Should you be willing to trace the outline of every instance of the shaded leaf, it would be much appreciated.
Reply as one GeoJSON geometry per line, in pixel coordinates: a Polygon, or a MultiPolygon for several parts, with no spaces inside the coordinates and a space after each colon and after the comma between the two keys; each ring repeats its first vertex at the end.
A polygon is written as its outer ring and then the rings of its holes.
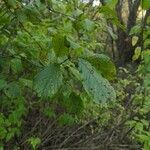
{"type": "Polygon", "coordinates": [[[110,58],[103,54],[96,54],[89,56],[85,59],[88,60],[92,65],[93,66],[94,66],[99,73],[105,78],[109,80],[111,80],[115,78],[116,74],[116,69],[114,64],[111,60],[110,58]]]}
{"type": "Polygon", "coordinates": [[[135,26],[131,28],[131,30],[129,34],[131,35],[136,34],[141,32],[141,26],[139,25],[135,25],[135,26]]]}
{"type": "Polygon", "coordinates": [[[12,82],[8,84],[7,89],[5,89],[5,93],[8,97],[12,98],[16,98],[21,96],[21,89],[18,83],[16,82],[12,82]]]}
{"type": "Polygon", "coordinates": [[[7,86],[7,82],[3,79],[0,79],[0,90],[1,90],[7,86]]]}
{"type": "Polygon", "coordinates": [[[75,119],[70,115],[66,113],[65,113],[61,115],[58,120],[60,125],[73,125],[75,121],[75,119]]]}
{"type": "Polygon", "coordinates": [[[50,64],[50,65],[44,68],[44,70],[43,70],[36,75],[34,81],[34,88],[37,92],[39,96],[44,97],[51,97],[55,95],[58,91],[62,84],[62,79],[63,79],[61,70],[59,65],[57,64],[50,64]]]}
{"type": "Polygon", "coordinates": [[[11,60],[11,66],[12,70],[16,73],[21,71],[23,67],[22,64],[21,59],[17,58],[15,58],[11,60]]]}
{"type": "Polygon", "coordinates": [[[56,115],[53,109],[49,107],[47,107],[43,109],[43,113],[46,117],[51,118],[56,116],[56,115]]]}
{"type": "Polygon", "coordinates": [[[71,113],[77,114],[81,114],[82,110],[84,109],[84,105],[82,100],[80,96],[73,92],[73,93],[70,94],[68,98],[66,98],[64,102],[66,107],[67,107],[67,110],[71,113]]]}
{"type": "Polygon", "coordinates": [[[18,7],[16,6],[17,4],[17,0],[7,0],[8,5],[13,8],[14,8],[18,7]]]}
{"type": "Polygon", "coordinates": [[[31,80],[23,78],[20,78],[19,81],[21,85],[27,87],[32,88],[33,84],[33,82],[31,80]]]}
{"type": "Polygon", "coordinates": [[[95,26],[94,22],[88,19],[85,19],[83,25],[83,26],[85,30],[89,31],[93,30],[95,26]]]}
{"type": "Polygon", "coordinates": [[[52,41],[52,45],[56,55],[59,57],[64,56],[69,53],[67,52],[69,51],[67,47],[65,45],[65,39],[66,41],[65,37],[66,36],[64,36],[57,34],[53,37],[52,41]]]}
{"type": "Polygon", "coordinates": [[[82,79],[80,72],[74,67],[69,66],[69,68],[70,72],[74,75],[77,80],[81,81],[82,79]]]}

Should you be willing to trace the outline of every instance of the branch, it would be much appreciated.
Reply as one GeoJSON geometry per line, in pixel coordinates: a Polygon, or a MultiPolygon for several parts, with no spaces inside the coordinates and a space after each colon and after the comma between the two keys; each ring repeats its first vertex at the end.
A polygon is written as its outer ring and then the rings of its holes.
{"type": "Polygon", "coordinates": [[[58,64],[61,65],[63,64],[70,59],[70,57],[67,58],[60,63],[58,64]]]}

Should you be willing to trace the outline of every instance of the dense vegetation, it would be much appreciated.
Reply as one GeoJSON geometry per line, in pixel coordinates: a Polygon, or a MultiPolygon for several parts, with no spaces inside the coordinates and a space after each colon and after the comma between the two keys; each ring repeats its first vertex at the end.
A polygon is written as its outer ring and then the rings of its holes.
{"type": "Polygon", "coordinates": [[[0,150],[19,150],[39,149],[43,150],[50,149],[112,149],[116,150],[129,149],[136,149],[150,150],[150,0],[144,0],[126,1],[122,0],[100,0],[97,6],[93,1],[65,0],[2,0],[0,2],[0,107],[0,150]]]}

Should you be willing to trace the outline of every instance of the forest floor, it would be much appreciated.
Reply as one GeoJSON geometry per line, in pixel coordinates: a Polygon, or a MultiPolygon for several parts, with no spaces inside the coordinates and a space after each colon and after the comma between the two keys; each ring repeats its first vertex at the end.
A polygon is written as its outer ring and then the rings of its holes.
{"type": "Polygon", "coordinates": [[[138,115],[133,112],[134,106],[131,96],[135,94],[135,86],[133,83],[135,78],[140,81],[136,76],[135,72],[132,70],[132,74],[125,69],[126,68],[121,68],[118,73],[118,79],[114,82],[114,87],[118,88],[119,84],[123,97],[118,96],[119,103],[113,108],[109,108],[109,112],[111,112],[111,116],[107,123],[101,125],[101,116],[96,116],[88,120],[83,123],[76,124],[71,126],[65,125],[67,126],[60,126],[56,117],[51,119],[47,118],[40,112],[40,108],[36,107],[31,109],[28,114],[24,121],[22,131],[22,135],[18,138],[17,136],[12,142],[8,143],[6,149],[10,150],[12,144],[18,145],[21,149],[25,150],[29,150],[31,148],[28,144],[27,137],[34,135],[41,138],[41,143],[38,149],[41,150],[137,150],[141,149],[141,145],[136,142],[130,135],[134,128],[132,127],[130,128],[126,126],[126,123],[135,116],[138,115]],[[122,106],[121,110],[118,106],[122,106]],[[126,81],[127,80],[130,82],[126,83],[126,81]]]}

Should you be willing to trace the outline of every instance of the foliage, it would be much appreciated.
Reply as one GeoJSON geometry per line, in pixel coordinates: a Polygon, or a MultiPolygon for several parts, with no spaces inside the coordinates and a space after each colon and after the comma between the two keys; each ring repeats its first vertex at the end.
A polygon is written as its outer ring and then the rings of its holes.
{"type": "Polygon", "coordinates": [[[62,84],[62,75],[61,71],[60,66],[57,65],[59,64],[51,64],[48,66],[46,66],[46,68],[36,75],[34,83],[34,88],[41,97],[51,97],[55,94],[56,94],[62,84]]]}
{"type": "MultiPolygon", "coordinates": [[[[135,50],[135,54],[133,57],[133,62],[142,57],[142,62],[138,69],[139,79],[144,78],[144,82],[142,86],[131,74],[127,73],[128,79],[116,81],[117,70],[111,58],[107,56],[105,48],[107,44],[105,42],[107,33],[114,40],[118,39],[113,30],[108,24],[112,22],[114,26],[125,30],[125,26],[121,24],[115,12],[116,0],[111,0],[107,1],[105,6],[93,6],[88,3],[84,3],[78,0],[69,1],[63,0],[59,1],[55,0],[38,0],[34,1],[8,0],[4,0],[0,2],[1,9],[0,13],[0,95],[1,99],[0,104],[0,149],[10,149],[11,145],[13,149],[22,149],[22,145],[27,144],[29,149],[38,149],[45,141],[50,139],[49,135],[45,135],[50,128],[58,124],[61,129],[67,128],[69,126],[73,127],[78,123],[82,123],[94,118],[98,118],[95,123],[97,127],[104,126],[107,128],[112,127],[111,122],[115,123],[114,117],[117,110],[121,113],[115,117],[119,123],[126,118],[135,113],[137,117],[127,119],[126,128],[133,127],[132,137],[144,144],[145,150],[149,145],[148,117],[149,113],[149,73],[150,69],[149,36],[149,22],[144,31],[144,51],[140,48],[135,50]],[[132,107],[128,111],[123,104],[129,95],[132,105],[137,108],[132,111],[132,107]],[[124,92],[124,86],[128,86],[131,84],[135,89],[135,93],[124,92]],[[34,118],[38,118],[31,130],[26,125],[30,126],[29,122],[34,118]],[[47,125],[47,121],[51,123],[44,131],[43,135],[38,134],[42,132],[41,126],[47,125]],[[30,133],[25,134],[28,129],[30,133]],[[142,120],[139,119],[142,115],[142,120]]],[[[133,36],[133,45],[136,45],[138,38],[138,34],[141,33],[141,25],[134,26],[129,34],[133,36]]],[[[150,9],[145,0],[142,5],[145,10],[150,9]]],[[[92,134],[95,126],[93,124],[92,129],[92,134]]],[[[72,136],[75,132],[73,130],[72,136]]],[[[67,137],[64,142],[68,139],[67,137]]]]}
{"type": "Polygon", "coordinates": [[[41,142],[42,141],[38,138],[31,137],[31,138],[28,139],[28,140],[32,146],[33,150],[35,150],[37,147],[41,142]]]}
{"type": "Polygon", "coordinates": [[[81,59],[79,64],[79,68],[80,68],[83,75],[83,86],[89,95],[90,96],[97,102],[101,101],[104,102],[111,100],[115,100],[115,92],[108,82],[107,80],[103,79],[103,77],[98,74],[92,67],[90,64],[85,61],[81,59]]]}
{"type": "MultiPolygon", "coordinates": [[[[137,60],[141,55],[142,60],[141,64],[139,66],[138,71],[139,75],[143,78],[143,82],[142,87],[143,89],[140,95],[136,96],[135,101],[136,105],[139,105],[138,109],[136,110],[138,114],[138,116],[134,118],[135,119],[128,122],[131,127],[134,128],[133,133],[133,137],[143,144],[143,148],[144,150],[148,150],[150,146],[150,142],[149,122],[149,115],[150,101],[149,103],[150,95],[150,66],[150,50],[149,48],[150,44],[146,42],[149,41],[148,38],[150,34],[149,33],[150,29],[150,25],[149,18],[147,20],[146,26],[143,33],[143,48],[141,53],[141,47],[139,52],[135,51],[135,53],[133,57],[133,60],[137,60]]],[[[145,5],[142,6],[146,9],[145,5]]],[[[146,3],[146,1],[143,1],[143,3],[146,3]]],[[[138,29],[137,32],[140,32],[138,29]]],[[[146,5],[147,7],[149,6],[147,5],[146,5]]]]}
{"type": "MultiPolygon", "coordinates": [[[[21,132],[20,132],[23,122],[23,117],[27,116],[30,108],[32,109],[33,105],[42,107],[40,104],[44,101],[59,104],[67,109],[66,113],[61,115],[58,122],[63,125],[75,123],[72,115],[75,115],[81,114],[84,108],[83,99],[82,95],[84,94],[97,103],[106,102],[111,100],[115,100],[115,92],[113,88],[107,80],[115,78],[115,66],[107,56],[103,54],[96,54],[94,51],[96,46],[101,42],[97,37],[97,32],[101,31],[104,27],[100,21],[94,21],[88,11],[83,9],[87,6],[79,1],[72,1],[68,2],[62,1],[41,1],[39,0],[28,3],[18,0],[10,0],[0,2],[2,8],[0,12],[1,17],[0,26],[0,38],[1,44],[0,61],[1,73],[0,71],[1,108],[2,112],[0,118],[1,129],[0,130],[0,138],[4,141],[10,141],[16,136],[20,136],[21,132]],[[90,55],[87,55],[86,51],[90,51],[90,55]],[[35,100],[32,100],[33,96],[35,100]]],[[[41,111],[48,117],[55,117],[55,110],[50,107],[44,107],[41,111]]],[[[40,140],[36,138],[30,138],[29,140],[34,150],[39,143],[40,145],[40,140]]]]}

